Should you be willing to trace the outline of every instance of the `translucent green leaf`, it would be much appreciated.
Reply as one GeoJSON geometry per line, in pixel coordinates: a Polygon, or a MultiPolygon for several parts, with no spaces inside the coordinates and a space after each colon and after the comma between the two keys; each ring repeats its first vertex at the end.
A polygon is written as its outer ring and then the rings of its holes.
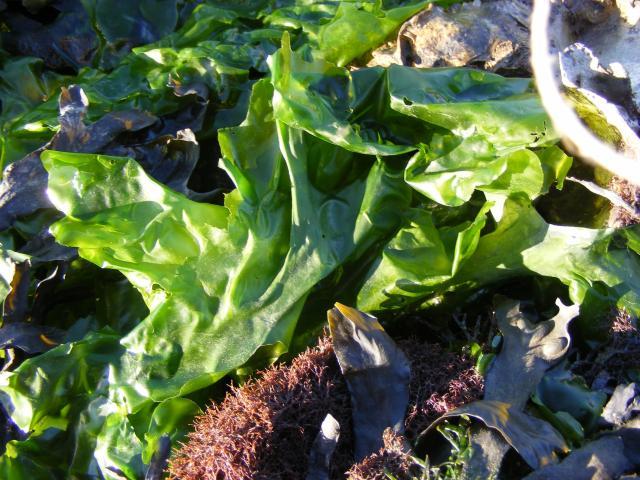
{"type": "Polygon", "coordinates": [[[547,116],[537,96],[533,91],[529,79],[507,78],[484,71],[462,68],[442,68],[420,69],[392,65],[388,71],[392,109],[419,118],[431,124],[453,131],[466,137],[475,134],[482,135],[492,144],[499,148],[542,145],[557,140],[557,136],[552,130],[547,116]]]}
{"type": "Polygon", "coordinates": [[[557,278],[569,287],[572,302],[582,303],[588,291],[603,295],[610,304],[624,307],[633,312],[640,312],[640,261],[637,254],[625,246],[625,238],[634,238],[637,226],[621,232],[611,229],[591,229],[548,224],[536,211],[525,194],[519,194],[506,200],[503,215],[497,226],[496,230],[481,237],[473,253],[452,278],[433,278],[433,272],[439,257],[432,252],[434,237],[420,239],[411,234],[415,241],[408,244],[402,242],[406,229],[401,230],[391,242],[371,272],[358,297],[358,307],[368,312],[422,302],[440,293],[456,289],[473,289],[505,281],[511,278],[535,274],[557,278]],[[425,252],[422,259],[401,265],[393,259],[397,257],[418,258],[413,256],[418,252],[425,252]]]}

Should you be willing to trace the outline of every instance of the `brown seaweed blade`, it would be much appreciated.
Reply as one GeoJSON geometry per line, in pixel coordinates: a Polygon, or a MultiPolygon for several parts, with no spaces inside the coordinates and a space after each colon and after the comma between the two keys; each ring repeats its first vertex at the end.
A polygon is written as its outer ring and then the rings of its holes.
{"type": "MultiPolygon", "coordinates": [[[[518,431],[524,438],[529,436],[531,448],[514,441],[512,436],[504,435],[504,428],[498,429],[502,435],[493,430],[476,432],[472,437],[472,445],[474,452],[465,469],[465,476],[489,475],[497,473],[511,444],[532,468],[537,468],[546,464],[557,462],[555,450],[566,451],[568,448],[561,436],[548,424],[532,417],[523,410],[531,394],[548,369],[563,357],[569,348],[570,338],[568,331],[569,322],[578,315],[578,306],[565,306],[558,300],[559,313],[553,318],[536,324],[531,322],[522,315],[519,302],[501,297],[496,312],[499,327],[503,334],[504,344],[501,351],[486,376],[484,400],[502,402],[509,405],[511,413],[511,419],[518,417],[525,421],[515,423],[511,420],[510,428],[518,431]],[[538,429],[547,431],[546,439],[535,439],[534,429],[519,428],[526,425],[530,426],[538,424],[538,429]]],[[[490,425],[485,417],[484,424],[490,425]]]]}
{"type": "MultiPolygon", "coordinates": [[[[517,451],[520,455],[532,468],[536,469],[558,461],[554,451],[567,451],[567,446],[561,435],[547,422],[532,416],[504,402],[488,400],[482,400],[465,405],[444,415],[429,428],[433,428],[445,419],[464,415],[478,419],[488,427],[499,432],[502,438],[517,451]]],[[[488,444],[481,444],[479,452],[486,460],[488,444]]]]}
{"type": "Polygon", "coordinates": [[[565,306],[559,300],[555,303],[559,308],[559,312],[554,318],[535,324],[526,319],[520,312],[520,302],[508,299],[501,299],[496,311],[498,325],[504,337],[502,349],[487,374],[485,384],[485,399],[506,402],[520,409],[523,409],[531,394],[548,369],[563,357],[569,348],[570,338],[568,331],[569,322],[578,315],[578,305],[565,306]]]}
{"type": "Polygon", "coordinates": [[[554,318],[534,324],[521,314],[519,301],[501,298],[496,313],[499,327],[504,337],[503,346],[486,376],[484,400],[472,403],[447,414],[433,424],[423,433],[420,444],[426,443],[426,437],[443,418],[466,415],[479,419],[490,429],[474,428],[471,438],[472,454],[463,471],[464,478],[489,478],[498,474],[504,457],[511,445],[533,469],[557,462],[556,451],[567,451],[568,447],[560,434],[549,424],[526,413],[524,408],[530,396],[548,369],[560,360],[568,350],[570,342],[568,324],[578,313],[578,306],[566,306],[557,301],[559,312],[554,318]]]}
{"type": "Polygon", "coordinates": [[[623,474],[636,470],[640,465],[640,419],[637,415],[640,411],[640,390],[635,383],[625,385],[619,384],[602,412],[602,423],[615,429],[607,431],[594,440],[580,448],[572,451],[560,464],[549,465],[536,471],[524,478],[527,480],[563,480],[567,478],[578,480],[586,480],[592,478],[619,478],[623,474]]]}
{"type": "Polygon", "coordinates": [[[60,128],[50,142],[7,167],[0,185],[0,230],[10,228],[16,220],[40,210],[53,208],[47,194],[48,175],[41,162],[40,156],[44,150],[53,150],[78,153],[101,153],[109,155],[130,157],[138,161],[151,176],[162,183],[196,200],[204,200],[212,196],[211,192],[200,193],[191,191],[187,186],[199,157],[199,148],[194,133],[202,127],[203,116],[208,103],[206,87],[175,88],[175,96],[186,98],[186,108],[175,114],[180,121],[168,116],[160,118],[147,112],[138,110],[111,111],[93,123],[85,123],[90,101],[80,86],[72,85],[67,88],[63,87],[59,98],[60,128]]]}
{"type": "Polygon", "coordinates": [[[397,433],[402,433],[404,428],[404,418],[409,400],[410,367],[407,358],[375,318],[355,309],[336,303],[334,308],[328,311],[328,318],[335,354],[348,387],[351,397],[356,460],[360,460],[377,451],[383,446],[383,434],[386,428],[391,428],[397,433]]]}
{"type": "Polygon", "coordinates": [[[579,449],[572,451],[561,463],[549,465],[536,471],[525,477],[525,480],[564,480],[570,478],[574,480],[581,480],[615,478],[621,478],[622,474],[636,471],[640,466],[640,419],[636,418],[616,430],[606,433],[579,449]]]}
{"type": "Polygon", "coordinates": [[[0,231],[11,227],[17,218],[34,213],[40,209],[53,208],[47,196],[47,187],[48,175],[40,160],[40,154],[46,149],[70,152],[91,153],[102,152],[111,141],[124,132],[135,132],[150,126],[158,120],[155,116],[141,111],[126,111],[109,113],[94,124],[87,126],[84,121],[90,103],[81,87],[75,85],[62,89],[59,99],[59,113],[60,129],[49,143],[12,164],[5,170],[0,188],[0,231]]]}

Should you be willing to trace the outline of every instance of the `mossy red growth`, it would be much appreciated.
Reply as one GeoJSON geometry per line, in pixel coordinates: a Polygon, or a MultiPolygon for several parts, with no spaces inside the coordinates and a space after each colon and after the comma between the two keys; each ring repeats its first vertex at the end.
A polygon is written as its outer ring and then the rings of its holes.
{"type": "Polygon", "coordinates": [[[389,480],[387,472],[393,475],[397,478],[403,478],[408,476],[413,465],[413,462],[407,450],[406,442],[402,437],[395,434],[391,429],[387,429],[383,434],[384,446],[377,452],[365,458],[359,463],[352,466],[347,473],[348,480],[389,480]]]}
{"type": "Polygon", "coordinates": [[[432,422],[443,414],[472,401],[479,399],[482,395],[484,383],[482,378],[475,369],[473,360],[468,356],[460,353],[445,351],[439,344],[425,344],[413,339],[408,339],[397,342],[410,360],[411,366],[410,403],[405,420],[406,437],[412,440],[432,422]]]}
{"type": "Polygon", "coordinates": [[[576,361],[572,366],[572,372],[581,375],[592,388],[597,389],[615,388],[619,384],[629,382],[628,373],[634,370],[640,370],[640,331],[637,325],[637,320],[624,310],[613,310],[610,317],[611,321],[608,334],[610,339],[608,343],[597,349],[592,351],[583,359],[576,361]]]}
{"type": "MultiPolygon", "coordinates": [[[[279,480],[305,479],[309,452],[324,416],[329,412],[339,421],[341,428],[340,440],[332,459],[331,479],[342,479],[353,462],[353,452],[350,398],[328,339],[322,339],[318,347],[308,350],[294,359],[291,365],[273,367],[264,371],[258,378],[232,390],[221,404],[212,406],[196,420],[195,431],[190,434],[187,442],[173,456],[169,468],[171,478],[182,480],[279,480]]],[[[433,420],[447,411],[480,397],[482,390],[482,378],[475,372],[471,358],[444,351],[440,346],[409,339],[397,342],[411,362],[410,403],[406,420],[407,435],[410,440],[433,420]]],[[[386,448],[354,466],[348,478],[354,480],[385,479],[383,469],[403,476],[408,466],[408,457],[399,450],[399,444],[388,437],[386,448]]]]}
{"type": "Polygon", "coordinates": [[[605,350],[605,354],[601,360],[603,365],[618,384],[628,381],[624,375],[630,370],[636,370],[640,369],[640,332],[637,326],[637,321],[627,312],[623,310],[619,310],[616,315],[611,327],[611,345],[605,350]]]}
{"type": "Polygon", "coordinates": [[[342,430],[339,446],[333,458],[335,469],[344,472],[353,461],[347,452],[353,451],[350,444],[351,416],[348,392],[329,341],[323,338],[318,346],[296,357],[290,366],[278,366],[267,369],[258,378],[232,390],[221,404],[210,407],[195,423],[195,431],[189,434],[188,440],[171,459],[169,467],[170,478],[185,480],[292,480],[305,478],[306,473],[306,459],[321,422],[329,412],[339,421],[342,430]]]}

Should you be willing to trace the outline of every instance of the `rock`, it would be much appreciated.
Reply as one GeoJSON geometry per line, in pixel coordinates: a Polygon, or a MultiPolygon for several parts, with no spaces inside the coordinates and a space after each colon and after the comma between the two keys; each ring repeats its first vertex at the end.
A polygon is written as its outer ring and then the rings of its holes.
{"type": "Polygon", "coordinates": [[[405,23],[400,29],[395,50],[388,44],[373,52],[373,57],[369,65],[387,66],[394,63],[422,67],[453,66],[475,66],[489,71],[504,70],[513,70],[521,72],[529,72],[528,59],[528,18],[531,8],[531,0],[498,0],[494,1],[465,3],[446,9],[436,6],[431,6],[405,23]]]}
{"type": "Polygon", "coordinates": [[[620,5],[635,7],[629,1],[601,0],[555,0],[551,5],[547,2],[537,2],[531,16],[531,61],[542,102],[565,146],[573,155],[632,183],[640,185],[640,139],[638,135],[638,115],[640,111],[640,63],[635,54],[640,44],[640,25],[629,25],[633,21],[631,9],[621,10],[620,5]]]}

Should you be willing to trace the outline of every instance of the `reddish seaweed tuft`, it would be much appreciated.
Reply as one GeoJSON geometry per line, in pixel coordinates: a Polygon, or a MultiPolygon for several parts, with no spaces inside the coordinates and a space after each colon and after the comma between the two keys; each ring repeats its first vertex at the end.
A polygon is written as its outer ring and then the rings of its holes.
{"type": "MultiPolygon", "coordinates": [[[[170,478],[182,480],[293,480],[305,478],[309,451],[325,415],[330,412],[341,424],[340,441],[333,456],[331,477],[335,479],[368,480],[384,479],[384,468],[400,478],[408,472],[410,460],[406,453],[405,440],[388,432],[385,436],[385,448],[352,467],[353,454],[350,398],[328,338],[322,338],[317,347],[308,350],[295,358],[291,364],[272,367],[242,386],[233,388],[221,404],[212,406],[195,421],[195,429],[171,460],[169,468],[170,478]]],[[[474,369],[472,360],[466,356],[446,351],[438,345],[422,343],[415,339],[406,339],[398,342],[411,362],[410,402],[406,419],[407,438],[411,440],[434,419],[446,412],[481,396],[483,380],[474,369]]]]}

